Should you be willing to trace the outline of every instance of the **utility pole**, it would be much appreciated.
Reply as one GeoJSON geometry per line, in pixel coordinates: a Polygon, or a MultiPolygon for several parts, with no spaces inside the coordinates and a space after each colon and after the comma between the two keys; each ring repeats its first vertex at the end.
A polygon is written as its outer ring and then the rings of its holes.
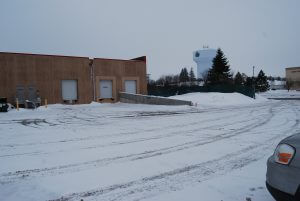
{"type": "Polygon", "coordinates": [[[254,76],[254,72],[255,66],[253,66],[253,72],[252,81],[253,93],[253,97],[255,100],[255,87],[254,76]]]}

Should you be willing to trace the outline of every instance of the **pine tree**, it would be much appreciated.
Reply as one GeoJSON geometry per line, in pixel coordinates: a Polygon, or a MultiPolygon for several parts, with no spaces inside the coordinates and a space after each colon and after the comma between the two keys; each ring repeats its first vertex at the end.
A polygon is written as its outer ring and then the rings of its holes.
{"type": "Polygon", "coordinates": [[[246,82],[245,81],[243,77],[240,72],[237,72],[237,73],[234,78],[234,84],[237,85],[242,85],[246,82]]]}
{"type": "Polygon", "coordinates": [[[206,84],[209,85],[213,85],[228,84],[232,83],[232,75],[227,59],[224,54],[222,50],[219,48],[217,51],[216,57],[213,59],[213,63],[212,68],[210,68],[208,72],[206,84]]]}
{"type": "Polygon", "coordinates": [[[267,82],[267,77],[263,71],[261,69],[255,81],[255,87],[256,91],[260,92],[264,92],[268,90],[270,86],[269,85],[268,80],[267,82]]]}
{"type": "Polygon", "coordinates": [[[187,68],[184,68],[184,78],[185,82],[188,82],[190,79],[189,74],[187,68]]]}
{"type": "Polygon", "coordinates": [[[183,82],[184,78],[184,72],[182,71],[184,71],[182,67],[180,74],[179,75],[179,81],[182,82],[183,82]]]}
{"type": "Polygon", "coordinates": [[[181,71],[180,76],[179,74],[179,78],[180,82],[188,82],[189,80],[189,75],[187,69],[188,68],[183,68],[181,71]]]}
{"type": "Polygon", "coordinates": [[[193,68],[191,68],[189,74],[190,81],[192,82],[196,81],[196,78],[194,73],[193,68]]]}

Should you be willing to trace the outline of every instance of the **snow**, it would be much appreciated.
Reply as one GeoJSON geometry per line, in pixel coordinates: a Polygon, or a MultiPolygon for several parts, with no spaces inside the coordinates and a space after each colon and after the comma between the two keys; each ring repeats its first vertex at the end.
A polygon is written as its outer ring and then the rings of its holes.
{"type": "Polygon", "coordinates": [[[283,85],[283,86],[287,83],[284,81],[276,80],[272,81],[268,80],[268,82],[269,84],[274,86],[283,85]]]}
{"type": "MultiPolygon", "coordinates": [[[[197,201],[201,200],[210,201],[217,201],[246,200],[246,198],[250,198],[254,201],[275,201],[266,191],[265,184],[265,178],[266,168],[265,164],[260,161],[256,161],[244,168],[232,171],[231,173],[224,175],[199,183],[199,185],[193,187],[189,187],[177,192],[166,193],[148,200],[149,201],[163,201],[167,200],[178,201],[186,200],[191,201],[197,201]]],[[[267,158],[264,159],[266,162],[267,158]]]]}
{"type": "Polygon", "coordinates": [[[256,201],[273,201],[265,187],[266,160],[273,152],[278,142],[284,137],[299,132],[299,101],[269,101],[263,98],[256,100],[249,99],[238,94],[203,94],[189,94],[201,105],[202,98],[208,101],[215,101],[206,107],[184,106],[162,106],[118,103],[114,104],[93,103],[86,105],[51,105],[33,110],[20,109],[20,111],[12,110],[7,113],[0,113],[0,198],[9,201],[61,200],[94,200],[144,200],[148,201],[171,200],[221,200],[240,201],[249,197],[256,201]]]}
{"type": "Polygon", "coordinates": [[[267,101],[267,99],[259,95],[256,95],[256,99],[254,99],[239,93],[219,93],[215,92],[205,93],[198,92],[196,93],[190,93],[182,95],[178,95],[170,97],[168,98],[171,98],[181,100],[192,101],[193,104],[199,106],[229,106],[233,106],[250,104],[254,104],[261,103],[267,101]]]}
{"type": "Polygon", "coordinates": [[[260,95],[266,98],[300,98],[300,91],[293,90],[287,91],[289,90],[269,90],[269,91],[262,93],[260,93],[260,95]]]}

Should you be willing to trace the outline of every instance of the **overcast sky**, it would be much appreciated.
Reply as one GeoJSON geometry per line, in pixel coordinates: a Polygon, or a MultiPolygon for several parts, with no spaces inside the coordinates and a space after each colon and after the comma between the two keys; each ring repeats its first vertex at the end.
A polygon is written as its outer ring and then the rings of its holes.
{"type": "Polygon", "coordinates": [[[284,68],[290,66],[300,66],[300,0],[146,0],[0,0],[0,51],[9,52],[17,52],[70,55],[79,56],[128,59],[144,55],[148,57],[147,71],[155,79],[164,74],[174,74],[179,72],[181,67],[197,67],[192,58],[192,52],[207,45],[213,48],[222,48],[230,63],[231,69],[235,72],[239,71],[250,75],[252,71],[252,65],[257,66],[256,70],[263,69],[267,75],[285,76],[284,68]]]}

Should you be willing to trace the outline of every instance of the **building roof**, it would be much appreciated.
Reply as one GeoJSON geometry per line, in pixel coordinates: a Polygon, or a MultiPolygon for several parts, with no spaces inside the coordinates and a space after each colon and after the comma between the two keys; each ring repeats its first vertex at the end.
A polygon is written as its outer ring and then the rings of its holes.
{"type": "Polygon", "coordinates": [[[77,56],[61,55],[39,54],[27,53],[11,52],[0,52],[0,54],[13,54],[20,55],[37,56],[44,56],[57,57],[61,57],[78,58],[83,58],[92,60],[93,59],[111,60],[122,61],[129,61],[146,62],[146,56],[139,57],[132,59],[118,59],[102,58],[93,58],[77,56]]]}
{"type": "Polygon", "coordinates": [[[287,67],[286,69],[288,70],[289,69],[300,69],[300,67],[287,67]]]}

